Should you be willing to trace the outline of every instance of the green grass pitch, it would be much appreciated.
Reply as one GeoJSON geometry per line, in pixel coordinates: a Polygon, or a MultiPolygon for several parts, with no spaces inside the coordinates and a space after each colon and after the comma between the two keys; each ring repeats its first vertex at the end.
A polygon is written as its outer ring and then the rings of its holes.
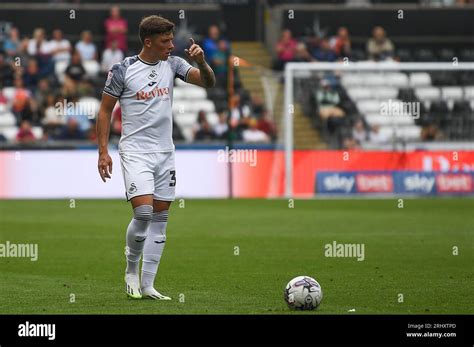
{"type": "Polygon", "coordinates": [[[167,243],[159,270],[156,288],[174,299],[170,302],[157,302],[149,300],[130,300],[125,296],[123,279],[125,230],[131,218],[131,207],[123,201],[109,200],[76,200],[73,209],[69,200],[36,201],[0,201],[0,243],[38,243],[38,259],[35,263],[26,258],[0,258],[0,314],[49,313],[80,314],[227,314],[302,314],[288,310],[283,300],[283,289],[289,280],[298,275],[308,275],[316,278],[322,286],[324,298],[318,310],[303,314],[346,314],[354,308],[356,314],[474,313],[472,293],[474,254],[474,201],[470,199],[405,199],[403,208],[398,208],[398,200],[296,200],[293,208],[289,208],[287,200],[185,200],[183,209],[176,200],[170,212],[167,243]],[[359,243],[365,245],[365,259],[325,257],[324,246],[335,241],[342,243],[359,243]]]}

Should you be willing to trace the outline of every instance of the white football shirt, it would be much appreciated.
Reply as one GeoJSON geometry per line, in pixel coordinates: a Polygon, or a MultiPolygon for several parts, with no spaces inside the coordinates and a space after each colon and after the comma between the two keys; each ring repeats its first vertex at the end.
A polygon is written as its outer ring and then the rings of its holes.
{"type": "Polygon", "coordinates": [[[154,64],[148,63],[135,56],[125,58],[122,62],[113,65],[108,75],[103,92],[119,99],[122,115],[122,134],[119,144],[119,152],[151,153],[160,152],[169,152],[175,149],[172,138],[172,100],[174,79],[177,77],[185,81],[188,73],[192,66],[183,59],[176,56],[171,56],[165,61],[159,61],[154,64]]]}

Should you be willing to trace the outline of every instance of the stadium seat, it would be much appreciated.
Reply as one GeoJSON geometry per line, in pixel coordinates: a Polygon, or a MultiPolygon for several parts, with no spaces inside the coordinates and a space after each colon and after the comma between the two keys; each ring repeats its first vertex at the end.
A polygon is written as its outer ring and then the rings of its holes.
{"type": "Polygon", "coordinates": [[[430,106],[430,113],[437,115],[442,114],[449,113],[449,108],[446,102],[441,100],[435,100],[437,101],[433,101],[430,106]]]}
{"type": "Polygon", "coordinates": [[[403,62],[408,62],[413,61],[413,57],[410,51],[410,50],[401,48],[403,49],[398,49],[396,52],[396,56],[403,62]]]}
{"type": "Polygon", "coordinates": [[[443,100],[454,100],[452,101],[464,99],[463,98],[463,89],[460,87],[442,87],[441,90],[441,95],[443,100]]]}
{"type": "Polygon", "coordinates": [[[404,88],[408,86],[409,84],[409,80],[407,74],[399,72],[392,72],[394,73],[389,73],[385,74],[387,84],[390,86],[400,88],[404,88]]]}
{"type": "Polygon", "coordinates": [[[455,101],[453,106],[452,111],[455,114],[468,114],[472,111],[471,109],[470,102],[466,100],[459,100],[455,101]]]}
{"type": "Polygon", "coordinates": [[[184,88],[176,86],[176,87],[173,88],[173,97],[174,101],[180,100],[185,98],[184,88]]]}
{"type": "Polygon", "coordinates": [[[68,65],[68,63],[69,62],[60,60],[55,62],[55,73],[59,81],[62,83],[64,82],[64,75],[68,65]]]}
{"type": "Polygon", "coordinates": [[[382,86],[386,85],[386,79],[384,75],[375,73],[373,74],[366,74],[364,77],[364,84],[368,86],[382,86]]]}
{"type": "Polygon", "coordinates": [[[7,109],[6,109],[5,105],[1,104],[0,103],[0,127],[10,127],[15,125],[16,123],[16,119],[14,115],[7,109]],[[2,107],[3,109],[2,111],[1,109],[2,107]]]}
{"type": "Polygon", "coordinates": [[[86,72],[87,76],[92,77],[93,77],[97,76],[100,70],[100,66],[98,62],[94,60],[87,60],[82,63],[86,72]]]}
{"type": "Polygon", "coordinates": [[[355,101],[362,100],[370,99],[372,96],[371,90],[367,88],[356,87],[352,87],[347,89],[347,93],[351,99],[355,101]]]}
{"type": "Polygon", "coordinates": [[[468,86],[464,87],[464,99],[467,100],[474,100],[474,86],[468,86]]]}
{"type": "Polygon", "coordinates": [[[431,71],[432,84],[436,86],[455,86],[459,84],[458,78],[456,73],[452,71],[433,71],[432,73],[431,71]]]}
{"type": "Polygon", "coordinates": [[[398,95],[398,90],[397,88],[389,87],[380,87],[371,91],[373,96],[377,99],[396,99],[398,95]]]}
{"type": "Polygon", "coordinates": [[[422,48],[420,49],[416,49],[414,52],[414,56],[416,61],[425,62],[433,62],[437,60],[435,55],[431,49],[422,48]]]}
{"type": "Polygon", "coordinates": [[[43,128],[41,127],[32,127],[32,131],[36,139],[41,139],[43,135],[43,128]]]}
{"type": "Polygon", "coordinates": [[[200,87],[195,87],[197,88],[188,88],[184,89],[183,93],[185,98],[188,99],[198,100],[201,99],[205,100],[207,97],[207,95],[205,89],[200,87]]]}
{"type": "Polygon", "coordinates": [[[5,138],[10,141],[14,141],[18,132],[19,128],[15,126],[11,126],[9,127],[3,127],[1,131],[5,138]]]}
{"type": "Polygon", "coordinates": [[[359,86],[364,85],[363,79],[364,79],[362,75],[358,73],[346,73],[342,75],[341,82],[342,85],[347,88],[353,86],[359,86]]]}
{"type": "Polygon", "coordinates": [[[439,100],[441,96],[441,92],[439,88],[435,87],[420,87],[415,89],[415,93],[416,97],[422,101],[428,100],[427,101],[439,100]]]}
{"type": "Polygon", "coordinates": [[[381,104],[379,101],[375,100],[361,100],[363,101],[358,101],[356,104],[358,110],[361,114],[378,113],[380,112],[381,108],[381,104]]]}
{"type": "Polygon", "coordinates": [[[460,53],[460,61],[470,61],[470,62],[474,61],[474,49],[462,49],[460,53]]]}
{"type": "Polygon", "coordinates": [[[219,118],[218,114],[214,112],[211,112],[207,114],[207,117],[209,124],[213,126],[217,124],[219,120],[219,118]]]}
{"type": "Polygon", "coordinates": [[[409,116],[395,116],[375,114],[368,114],[364,117],[369,125],[375,125],[377,124],[381,126],[397,125],[398,126],[409,126],[414,124],[414,120],[413,117],[409,116]]]}
{"type": "Polygon", "coordinates": [[[182,129],[186,127],[194,125],[197,121],[197,113],[193,113],[189,112],[190,113],[174,113],[174,117],[175,121],[177,122],[182,129]]]}
{"type": "Polygon", "coordinates": [[[6,87],[2,89],[2,92],[6,99],[10,102],[12,101],[15,94],[16,88],[14,87],[6,87]]]}
{"type": "Polygon", "coordinates": [[[438,55],[439,60],[443,62],[452,62],[454,57],[458,57],[453,49],[446,48],[442,48],[444,49],[439,50],[438,55]]]}
{"type": "Polygon", "coordinates": [[[410,86],[414,87],[431,86],[432,82],[431,81],[431,77],[428,73],[424,72],[418,72],[414,73],[411,73],[409,78],[410,84],[410,86]]]}

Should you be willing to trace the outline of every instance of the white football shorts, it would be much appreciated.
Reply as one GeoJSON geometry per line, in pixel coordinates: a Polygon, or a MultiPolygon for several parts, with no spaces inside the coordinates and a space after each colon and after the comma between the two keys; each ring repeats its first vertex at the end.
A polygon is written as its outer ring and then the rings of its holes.
{"type": "Polygon", "coordinates": [[[153,200],[171,201],[175,201],[176,172],[175,168],[175,152],[137,153],[120,153],[122,171],[124,180],[127,202],[135,197],[145,195],[153,195],[153,200]]]}

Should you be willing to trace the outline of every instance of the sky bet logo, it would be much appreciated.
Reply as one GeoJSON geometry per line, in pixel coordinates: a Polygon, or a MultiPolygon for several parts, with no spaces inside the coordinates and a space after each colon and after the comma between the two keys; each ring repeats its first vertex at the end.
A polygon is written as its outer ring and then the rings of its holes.
{"type": "Polygon", "coordinates": [[[327,191],[341,191],[347,193],[351,192],[353,188],[355,181],[353,176],[351,177],[344,176],[342,175],[335,174],[330,176],[324,177],[323,181],[324,187],[327,191]]]}
{"type": "Polygon", "coordinates": [[[136,95],[136,99],[139,100],[147,100],[156,97],[164,96],[169,94],[169,88],[167,87],[164,88],[156,87],[155,88],[148,92],[142,91],[137,92],[136,95]]]}

